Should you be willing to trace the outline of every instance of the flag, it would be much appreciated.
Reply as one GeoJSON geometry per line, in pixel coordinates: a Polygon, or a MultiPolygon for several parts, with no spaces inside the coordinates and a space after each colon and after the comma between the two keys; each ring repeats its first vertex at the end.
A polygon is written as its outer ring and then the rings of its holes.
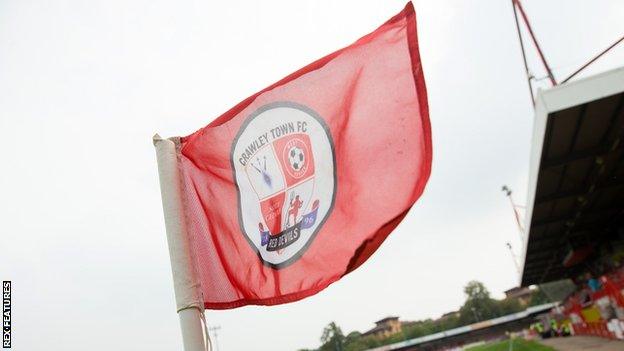
{"type": "Polygon", "coordinates": [[[228,309],[250,304],[269,305],[291,302],[315,294],[362,264],[379,246],[404,217],[423,191],[430,173],[432,152],[425,82],[419,55],[415,16],[412,4],[408,3],[405,9],[374,31],[349,46],[316,61],[246,99],[195,133],[178,139],[177,154],[183,213],[193,270],[197,276],[204,307],[208,309],[228,309]]]}

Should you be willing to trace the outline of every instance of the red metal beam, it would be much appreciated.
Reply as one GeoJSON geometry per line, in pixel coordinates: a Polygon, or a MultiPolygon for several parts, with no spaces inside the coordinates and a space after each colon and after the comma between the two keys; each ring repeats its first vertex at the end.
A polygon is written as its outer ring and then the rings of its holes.
{"type": "Polygon", "coordinates": [[[532,103],[535,105],[535,99],[533,93],[532,83],[531,81],[532,77],[529,70],[523,40],[519,23],[516,6],[515,5],[515,0],[511,0],[516,26],[519,41],[521,49],[525,70],[526,75],[532,103]]]}
{"type": "Polygon", "coordinates": [[[518,8],[526,25],[530,35],[537,50],[541,60],[547,72],[549,78],[553,86],[558,85],[551,70],[547,62],[539,44],[534,34],[531,26],[527,16],[519,0],[512,0],[518,8]]]}

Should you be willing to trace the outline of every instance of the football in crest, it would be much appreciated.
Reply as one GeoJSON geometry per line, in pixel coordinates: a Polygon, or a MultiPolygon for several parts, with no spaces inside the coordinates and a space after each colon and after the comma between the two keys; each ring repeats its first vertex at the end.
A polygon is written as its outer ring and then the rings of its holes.
{"type": "Polygon", "coordinates": [[[299,171],[304,167],[305,163],[305,155],[304,151],[300,147],[294,146],[290,148],[289,153],[289,159],[290,165],[295,171],[299,171]]]}

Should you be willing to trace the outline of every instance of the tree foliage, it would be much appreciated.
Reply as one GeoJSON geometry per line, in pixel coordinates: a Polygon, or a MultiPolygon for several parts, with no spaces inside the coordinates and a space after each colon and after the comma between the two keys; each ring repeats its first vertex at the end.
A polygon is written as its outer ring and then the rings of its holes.
{"type": "Polygon", "coordinates": [[[544,304],[550,302],[552,302],[544,292],[542,289],[536,289],[532,294],[529,301],[529,306],[535,306],[544,304]]]}
{"type": "Polygon", "coordinates": [[[336,323],[332,321],[324,329],[320,339],[322,344],[320,351],[343,351],[343,346],[345,339],[345,337],[340,327],[336,323]]]}
{"type": "Polygon", "coordinates": [[[464,304],[460,309],[459,323],[463,325],[477,322],[494,318],[500,315],[500,309],[496,300],[492,299],[489,292],[482,282],[475,281],[470,281],[464,289],[466,300],[464,304]]]}

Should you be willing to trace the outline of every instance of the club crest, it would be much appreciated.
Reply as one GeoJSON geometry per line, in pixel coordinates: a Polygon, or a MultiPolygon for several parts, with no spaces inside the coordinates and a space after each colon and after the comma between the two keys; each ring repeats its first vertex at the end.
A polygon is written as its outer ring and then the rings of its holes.
{"type": "Polygon", "coordinates": [[[263,262],[274,268],[282,268],[297,260],[312,242],[333,208],[336,189],[335,159],[333,142],[328,127],[318,114],[305,106],[290,102],[276,102],[261,107],[246,119],[232,145],[231,162],[238,193],[239,222],[242,231],[263,262]]]}

